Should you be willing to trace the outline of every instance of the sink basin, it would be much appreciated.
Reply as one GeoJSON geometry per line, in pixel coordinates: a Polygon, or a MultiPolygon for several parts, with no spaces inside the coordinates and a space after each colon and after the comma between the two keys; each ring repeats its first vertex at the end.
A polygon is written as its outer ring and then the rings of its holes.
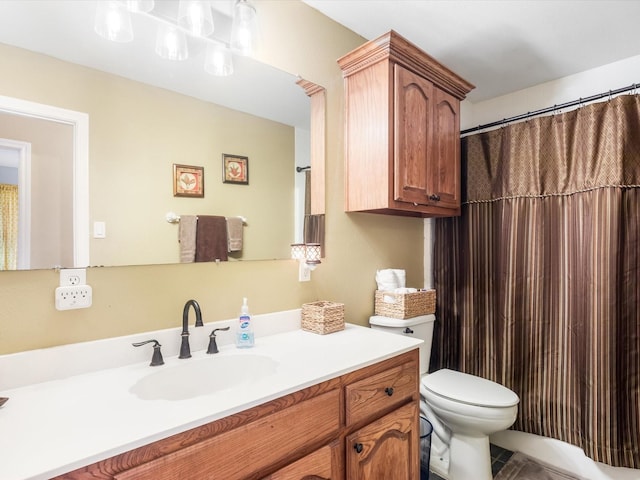
{"type": "Polygon", "coordinates": [[[240,354],[236,355],[216,355],[198,359],[186,359],[179,365],[162,367],[137,381],[129,391],[141,399],[148,400],[183,400],[203,395],[207,395],[243,385],[249,385],[258,380],[274,374],[277,370],[278,362],[267,356],[250,354],[240,354]]]}

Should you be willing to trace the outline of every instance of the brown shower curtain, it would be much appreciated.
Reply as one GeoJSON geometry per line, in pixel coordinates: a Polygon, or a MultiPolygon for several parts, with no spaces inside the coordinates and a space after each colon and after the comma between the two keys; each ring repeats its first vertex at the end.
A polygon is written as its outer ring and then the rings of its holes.
{"type": "Polygon", "coordinates": [[[514,429],[567,441],[582,448],[594,461],[640,469],[640,97],[626,95],[566,113],[535,119],[462,139],[463,205],[461,217],[436,220],[434,271],[438,298],[432,369],[449,367],[497,381],[514,390],[521,399],[514,429]]]}

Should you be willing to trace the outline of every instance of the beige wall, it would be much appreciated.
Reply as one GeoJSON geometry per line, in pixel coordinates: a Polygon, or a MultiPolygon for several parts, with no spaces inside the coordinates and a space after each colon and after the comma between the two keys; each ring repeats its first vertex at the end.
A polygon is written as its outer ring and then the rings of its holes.
{"type": "Polygon", "coordinates": [[[343,149],[343,81],[336,59],[362,43],[363,39],[297,1],[258,1],[263,43],[260,58],[280,68],[327,87],[327,165],[326,172],[327,220],[327,256],[313,273],[311,283],[297,282],[297,264],[291,260],[155,266],[95,268],[88,270],[87,277],[93,288],[94,304],[90,309],[59,312],[54,308],[54,290],[58,283],[58,275],[55,271],[11,272],[0,274],[0,353],[5,353],[175,326],[180,324],[182,308],[186,299],[195,298],[201,304],[205,321],[228,319],[236,316],[243,296],[248,296],[253,314],[263,313],[300,307],[303,302],[321,299],[345,303],[346,321],[365,325],[373,310],[374,277],[377,269],[392,267],[406,269],[408,286],[421,286],[423,281],[423,223],[422,219],[363,214],[345,214],[343,208],[343,149]]]}

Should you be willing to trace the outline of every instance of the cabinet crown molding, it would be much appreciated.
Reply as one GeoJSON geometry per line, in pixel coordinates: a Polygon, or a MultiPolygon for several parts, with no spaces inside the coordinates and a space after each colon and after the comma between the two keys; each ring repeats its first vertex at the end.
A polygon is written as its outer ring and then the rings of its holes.
{"type": "Polygon", "coordinates": [[[431,80],[442,89],[462,101],[475,86],[458,75],[393,30],[391,30],[385,34],[364,44],[355,50],[338,59],[338,63],[343,72],[345,78],[377,62],[388,60],[401,65],[431,80]]]}

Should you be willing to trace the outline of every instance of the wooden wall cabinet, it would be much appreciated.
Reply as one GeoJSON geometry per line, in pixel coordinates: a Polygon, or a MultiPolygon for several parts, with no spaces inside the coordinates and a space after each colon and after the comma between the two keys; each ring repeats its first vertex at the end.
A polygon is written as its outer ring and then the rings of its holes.
{"type": "Polygon", "coordinates": [[[345,79],[345,211],[418,216],[454,216],[460,214],[460,102],[474,86],[454,73],[395,32],[390,32],[367,43],[338,60],[345,79]]]}
{"type": "Polygon", "coordinates": [[[58,480],[110,479],[115,480],[172,480],[195,479],[258,480],[419,480],[419,366],[418,349],[409,352],[282,397],[264,404],[59,476],[58,480]]]}

